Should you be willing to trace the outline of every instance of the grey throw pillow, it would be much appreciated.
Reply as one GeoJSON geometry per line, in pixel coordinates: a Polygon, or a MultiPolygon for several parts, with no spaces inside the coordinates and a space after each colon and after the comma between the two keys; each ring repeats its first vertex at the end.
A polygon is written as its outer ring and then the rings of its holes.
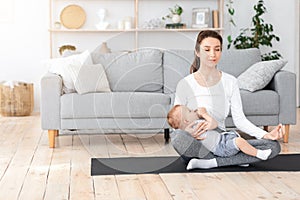
{"type": "Polygon", "coordinates": [[[108,80],[107,79],[106,73],[102,65],[100,64],[96,64],[98,65],[84,65],[80,67],[79,67],[75,65],[68,66],[71,72],[71,76],[74,83],[75,88],[78,94],[92,93],[95,92],[111,92],[108,80]]]}
{"type": "Polygon", "coordinates": [[[254,64],[250,67],[237,78],[240,90],[241,89],[248,90],[248,91],[253,92],[257,90],[263,89],[272,79],[276,72],[283,68],[287,62],[287,60],[281,60],[262,61],[254,64]]]}

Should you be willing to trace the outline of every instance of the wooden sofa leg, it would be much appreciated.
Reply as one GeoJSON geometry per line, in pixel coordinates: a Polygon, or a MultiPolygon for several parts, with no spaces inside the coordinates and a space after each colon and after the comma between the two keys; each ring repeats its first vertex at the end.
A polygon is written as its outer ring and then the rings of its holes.
{"type": "Polygon", "coordinates": [[[48,134],[49,144],[49,148],[55,148],[55,137],[58,136],[58,130],[48,130],[48,134]]]}
{"type": "Polygon", "coordinates": [[[290,125],[288,124],[286,125],[284,125],[284,129],[285,133],[283,140],[284,143],[288,143],[289,137],[289,131],[290,125]]]}

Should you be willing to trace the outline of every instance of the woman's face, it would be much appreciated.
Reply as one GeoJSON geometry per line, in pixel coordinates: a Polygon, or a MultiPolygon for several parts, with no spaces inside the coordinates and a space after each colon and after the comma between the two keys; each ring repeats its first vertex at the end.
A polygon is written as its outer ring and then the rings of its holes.
{"type": "Polygon", "coordinates": [[[221,57],[221,51],[222,49],[220,41],[218,39],[210,37],[203,39],[200,45],[198,52],[196,50],[196,54],[200,59],[200,66],[212,67],[216,67],[217,63],[218,63],[221,57]]]}

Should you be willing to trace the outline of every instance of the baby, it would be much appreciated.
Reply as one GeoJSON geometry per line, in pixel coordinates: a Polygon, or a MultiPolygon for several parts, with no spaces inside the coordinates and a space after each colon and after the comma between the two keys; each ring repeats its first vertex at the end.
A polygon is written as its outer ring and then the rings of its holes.
{"type": "MultiPolygon", "coordinates": [[[[201,135],[203,138],[202,142],[204,146],[216,156],[225,157],[229,157],[236,154],[241,151],[248,155],[254,156],[262,160],[267,160],[271,153],[271,149],[264,150],[260,150],[255,148],[251,145],[244,139],[235,131],[224,132],[224,131],[218,133],[217,129],[207,131],[201,135]]],[[[184,130],[187,126],[193,122],[195,122],[195,125],[200,122],[205,120],[211,122],[211,123],[215,129],[217,126],[216,120],[211,117],[203,107],[193,111],[186,106],[182,105],[175,105],[169,112],[167,118],[169,123],[172,128],[184,130]]],[[[187,167],[188,170],[194,168],[193,162],[189,162],[189,164],[187,167]]]]}

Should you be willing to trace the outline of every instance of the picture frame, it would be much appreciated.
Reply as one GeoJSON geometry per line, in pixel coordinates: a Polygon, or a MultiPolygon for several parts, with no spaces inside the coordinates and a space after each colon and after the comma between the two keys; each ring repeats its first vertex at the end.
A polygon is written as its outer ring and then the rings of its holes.
{"type": "Polygon", "coordinates": [[[193,8],[192,11],[192,28],[204,28],[209,27],[210,19],[210,8],[193,8]]]}

